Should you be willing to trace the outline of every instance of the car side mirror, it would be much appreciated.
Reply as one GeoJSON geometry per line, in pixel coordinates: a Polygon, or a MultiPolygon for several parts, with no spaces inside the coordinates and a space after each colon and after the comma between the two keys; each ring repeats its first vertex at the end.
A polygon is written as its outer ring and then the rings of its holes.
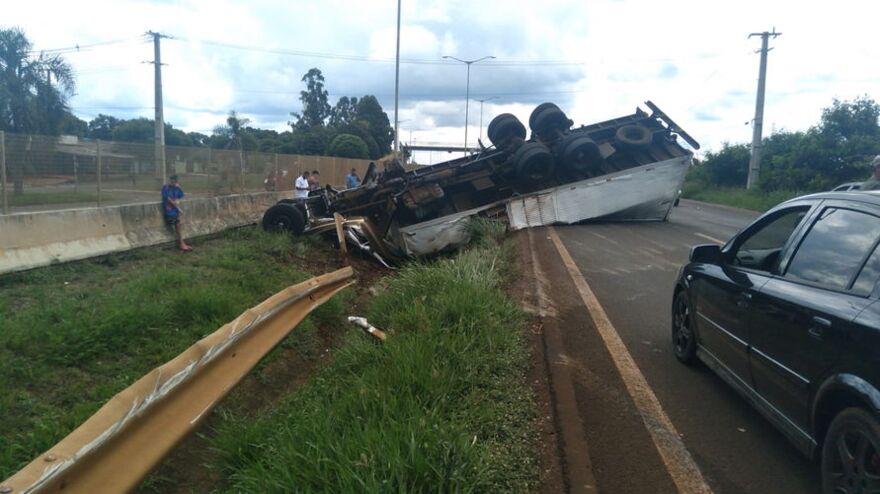
{"type": "Polygon", "coordinates": [[[722,259],[721,249],[719,245],[715,244],[703,244],[692,247],[690,252],[689,259],[691,263],[720,264],[722,259]]]}

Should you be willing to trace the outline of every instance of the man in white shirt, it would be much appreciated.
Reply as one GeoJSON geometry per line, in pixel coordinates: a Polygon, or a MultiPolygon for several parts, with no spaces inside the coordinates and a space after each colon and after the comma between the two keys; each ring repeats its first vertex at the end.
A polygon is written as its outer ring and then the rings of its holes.
{"type": "Polygon", "coordinates": [[[304,171],[302,175],[296,179],[295,184],[295,198],[307,198],[310,189],[309,178],[309,171],[304,171]]]}

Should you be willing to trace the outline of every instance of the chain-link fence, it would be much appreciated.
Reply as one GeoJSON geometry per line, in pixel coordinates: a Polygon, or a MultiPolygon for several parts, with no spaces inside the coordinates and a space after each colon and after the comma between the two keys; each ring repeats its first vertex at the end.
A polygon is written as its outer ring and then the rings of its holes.
{"type": "Polygon", "coordinates": [[[292,190],[294,179],[304,171],[320,171],[320,183],[343,187],[346,176],[353,167],[362,178],[371,161],[323,156],[293,155],[204,148],[165,146],[163,171],[161,147],[149,144],[79,139],[71,136],[59,137],[0,133],[0,196],[3,214],[103,205],[113,205],[158,201],[163,178],[176,173],[188,197],[207,197],[251,192],[292,190]]]}

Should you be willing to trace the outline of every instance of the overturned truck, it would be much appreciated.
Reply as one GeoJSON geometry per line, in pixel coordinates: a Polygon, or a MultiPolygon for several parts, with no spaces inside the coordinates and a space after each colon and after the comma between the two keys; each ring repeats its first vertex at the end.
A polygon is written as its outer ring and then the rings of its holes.
{"type": "Polygon", "coordinates": [[[464,220],[475,215],[506,220],[512,230],[541,225],[574,223],[594,219],[637,221],[663,221],[669,216],[694,153],[679,143],[679,138],[695,150],[700,145],[650,101],[645,102],[650,114],[638,108],[634,114],[577,128],[560,108],[551,102],[538,105],[529,117],[530,138],[523,124],[512,114],[498,115],[488,126],[487,133],[492,145],[465,157],[407,171],[397,159],[387,160],[381,172],[371,163],[360,187],[341,191],[329,187],[311,192],[308,198],[283,200],[267,210],[261,223],[267,230],[287,230],[297,234],[331,234],[387,264],[409,257],[427,255],[455,248],[469,239],[464,220]]]}

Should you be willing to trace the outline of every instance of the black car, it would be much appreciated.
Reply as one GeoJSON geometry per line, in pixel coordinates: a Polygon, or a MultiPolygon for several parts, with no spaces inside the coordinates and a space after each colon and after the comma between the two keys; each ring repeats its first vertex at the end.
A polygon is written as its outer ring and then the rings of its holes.
{"type": "Polygon", "coordinates": [[[701,360],[747,399],[808,457],[820,460],[824,493],[880,493],[880,282],[880,193],[829,192],[792,199],[767,212],[721,247],[713,244],[692,247],[688,264],[682,268],[675,286],[672,308],[672,336],[675,356],[684,363],[701,360]]]}

